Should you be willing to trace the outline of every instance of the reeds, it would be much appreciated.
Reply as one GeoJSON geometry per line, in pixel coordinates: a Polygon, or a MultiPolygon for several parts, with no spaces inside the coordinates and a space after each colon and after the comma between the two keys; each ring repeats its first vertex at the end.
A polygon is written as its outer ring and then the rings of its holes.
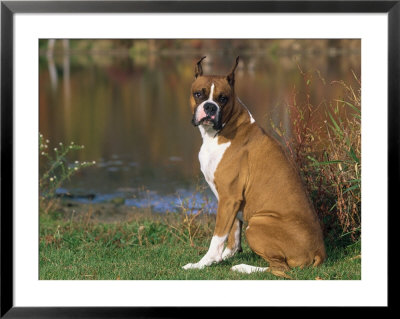
{"type": "MultiPolygon", "coordinates": [[[[314,105],[309,95],[312,88],[312,74],[304,72],[299,68],[306,85],[306,92],[301,99],[299,92],[293,92],[291,100],[288,104],[288,110],[291,121],[290,132],[284,131],[282,125],[275,125],[271,122],[272,129],[286,146],[290,157],[297,163],[306,186],[318,215],[322,221],[324,232],[328,239],[335,241],[339,239],[357,241],[361,235],[361,82],[353,72],[354,79],[358,87],[355,89],[342,81],[335,81],[330,83],[331,86],[338,85],[343,89],[344,96],[329,100],[324,100],[314,105]]],[[[323,80],[318,72],[319,79],[323,80]]]]}
{"type": "Polygon", "coordinates": [[[61,187],[65,181],[69,180],[73,175],[83,168],[91,166],[95,164],[95,162],[83,162],[75,161],[74,163],[70,163],[67,158],[70,152],[80,150],[85,147],[82,145],[76,145],[73,141],[69,145],[65,145],[61,142],[55,147],[51,149],[49,140],[45,139],[43,135],[39,133],[39,154],[40,158],[39,177],[40,206],[46,214],[54,205],[56,201],[56,192],[57,188],[61,187]]]}

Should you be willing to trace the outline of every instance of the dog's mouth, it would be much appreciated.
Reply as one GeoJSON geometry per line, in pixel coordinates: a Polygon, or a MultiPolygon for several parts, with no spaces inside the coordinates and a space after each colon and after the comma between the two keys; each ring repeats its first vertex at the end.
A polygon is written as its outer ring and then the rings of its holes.
{"type": "Polygon", "coordinates": [[[216,121],[216,115],[211,115],[213,116],[207,116],[200,120],[199,124],[204,125],[214,125],[216,121]]]}
{"type": "Polygon", "coordinates": [[[192,124],[195,126],[203,125],[204,126],[209,126],[213,128],[214,130],[218,131],[222,128],[220,122],[221,124],[221,115],[219,112],[218,114],[212,115],[213,116],[208,115],[199,120],[196,120],[196,116],[195,113],[192,119],[192,124]]]}

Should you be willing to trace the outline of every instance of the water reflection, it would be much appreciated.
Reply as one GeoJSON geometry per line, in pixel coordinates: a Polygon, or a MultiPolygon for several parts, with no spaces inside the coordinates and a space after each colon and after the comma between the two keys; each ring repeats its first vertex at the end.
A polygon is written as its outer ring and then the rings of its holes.
{"type": "MultiPolygon", "coordinates": [[[[280,41],[212,40],[193,42],[186,48],[172,48],[160,40],[136,41],[132,47],[126,49],[104,48],[97,42],[97,50],[79,49],[80,43],[62,40],[58,51],[53,48],[58,44],[50,41],[48,48],[40,57],[40,130],[54,145],[59,142],[83,144],[86,148],[72,160],[97,161],[96,167],[84,170],[72,179],[65,187],[69,192],[95,195],[91,200],[111,200],[107,195],[121,196],[120,189],[147,189],[155,202],[170,202],[176,206],[177,193],[186,194],[202,183],[197,156],[201,143],[201,138],[197,128],[192,127],[189,105],[189,91],[193,76],[194,64],[200,56],[207,55],[204,65],[204,73],[228,73],[237,54],[242,58],[236,74],[236,90],[240,98],[248,107],[259,125],[267,129],[271,119],[276,123],[283,122],[289,131],[289,120],[285,107],[292,102],[294,92],[306,93],[306,85],[299,70],[318,70],[325,83],[315,73],[313,91],[309,92],[311,101],[318,105],[322,100],[343,95],[342,87],[329,85],[334,80],[343,80],[351,84],[354,80],[351,70],[360,75],[360,41],[354,40],[345,41],[327,40],[280,41]],[[165,201],[158,197],[164,195],[165,201]]],[[[132,191],[121,194],[126,197],[125,204],[132,205],[140,203],[141,192],[132,191]]]]}

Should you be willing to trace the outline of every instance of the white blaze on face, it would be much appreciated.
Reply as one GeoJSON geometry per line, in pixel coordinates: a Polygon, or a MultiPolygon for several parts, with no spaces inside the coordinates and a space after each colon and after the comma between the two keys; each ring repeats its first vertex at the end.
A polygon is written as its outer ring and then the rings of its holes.
{"type": "Polygon", "coordinates": [[[208,101],[213,101],[213,94],[215,86],[213,82],[211,85],[209,99],[208,97],[208,101]]]}

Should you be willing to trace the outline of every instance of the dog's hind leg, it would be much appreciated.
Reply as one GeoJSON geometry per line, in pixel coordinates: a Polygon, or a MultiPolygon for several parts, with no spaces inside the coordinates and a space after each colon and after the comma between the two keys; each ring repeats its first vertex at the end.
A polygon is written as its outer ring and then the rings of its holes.
{"type": "Polygon", "coordinates": [[[227,243],[225,250],[224,250],[222,255],[222,259],[225,260],[231,257],[237,253],[242,251],[241,242],[241,235],[242,225],[243,221],[238,218],[236,218],[234,223],[228,236],[227,243]]]}
{"type": "Polygon", "coordinates": [[[232,267],[231,270],[248,273],[254,272],[265,271],[270,272],[275,275],[281,277],[290,278],[285,272],[290,269],[286,261],[286,257],[279,244],[280,229],[272,219],[271,224],[266,223],[264,218],[252,217],[249,221],[249,225],[246,230],[246,238],[249,245],[252,250],[259,255],[269,263],[269,267],[258,267],[246,265],[243,264],[232,267]]]}

